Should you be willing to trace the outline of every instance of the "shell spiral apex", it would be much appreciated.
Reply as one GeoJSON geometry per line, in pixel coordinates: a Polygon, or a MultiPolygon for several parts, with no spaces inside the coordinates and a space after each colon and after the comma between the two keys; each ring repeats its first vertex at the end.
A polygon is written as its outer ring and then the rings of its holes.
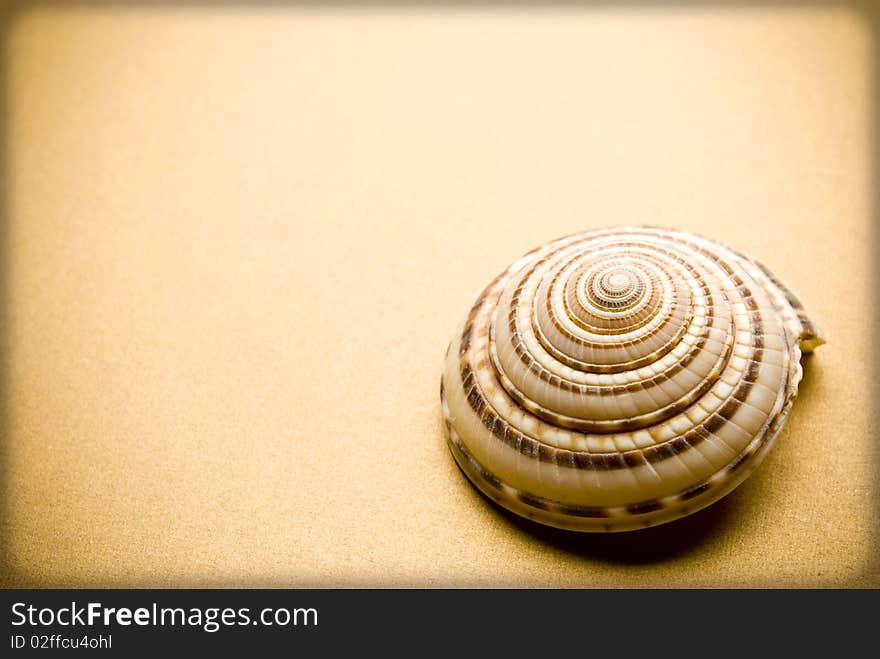
{"type": "Polygon", "coordinates": [[[680,231],[642,226],[583,232],[555,240],[530,251],[493,280],[479,296],[448,347],[441,383],[441,399],[450,450],[464,473],[488,497],[517,514],[548,525],[583,531],[622,531],[657,525],[690,514],[720,499],[744,481],[771,448],[790,411],[801,376],[800,356],[825,342],[796,297],[761,263],[711,239],[680,231]]]}

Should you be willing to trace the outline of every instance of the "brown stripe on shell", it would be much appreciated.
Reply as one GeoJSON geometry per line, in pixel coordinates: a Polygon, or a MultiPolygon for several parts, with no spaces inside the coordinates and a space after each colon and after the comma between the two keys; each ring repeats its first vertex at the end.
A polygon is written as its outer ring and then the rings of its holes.
{"type": "Polygon", "coordinates": [[[681,501],[686,501],[699,495],[706,491],[711,487],[709,481],[705,481],[690,487],[680,494],[678,497],[681,501]]]}
{"type": "MultiPolygon", "coordinates": [[[[558,448],[543,443],[523,433],[509,424],[492,411],[488,402],[479,391],[475,376],[469,365],[463,365],[461,372],[462,383],[467,392],[467,399],[472,409],[480,418],[483,424],[495,437],[524,455],[537,458],[542,462],[552,462],[564,466],[574,465],[578,469],[623,469],[647,462],[654,463],[670,458],[698,445],[712,434],[702,423],[683,434],[664,442],[649,447],[622,452],[591,453],[558,448]]],[[[741,381],[731,398],[716,414],[726,423],[731,419],[742,403],[739,398],[745,399],[753,386],[753,382],[741,381]]]]}
{"type": "MultiPolygon", "coordinates": [[[[549,410],[530,400],[505,376],[500,381],[502,387],[518,405],[551,424],[563,428],[585,432],[626,432],[654,425],[680,413],[689,407],[714,386],[728,361],[733,349],[732,345],[726,345],[715,366],[706,378],[696,387],[677,400],[664,407],[645,414],[623,419],[598,420],[576,419],[549,410]]],[[[540,372],[530,365],[531,372],[546,382],[564,391],[573,391],[582,395],[609,396],[646,390],[669,380],[676,373],[687,366],[696,357],[705,342],[702,338],[692,351],[666,371],[641,382],[622,385],[609,385],[600,387],[592,385],[574,385],[554,375],[545,380],[540,372]]],[[[491,357],[496,375],[503,373],[494,353],[491,357]]]]}
{"type": "Polygon", "coordinates": [[[726,472],[729,474],[735,472],[741,466],[745,463],[746,460],[751,454],[750,450],[749,452],[744,452],[737,456],[726,468],[726,472]]]}
{"type": "Polygon", "coordinates": [[[523,504],[541,510],[554,512],[565,515],[587,518],[606,518],[610,516],[610,512],[607,507],[569,504],[551,500],[518,490],[510,486],[502,485],[499,480],[484,468],[467,450],[462,444],[456,442],[455,447],[469,463],[470,467],[476,471],[485,483],[496,490],[496,498],[503,499],[503,495],[511,496],[523,504]]]}
{"type": "Polygon", "coordinates": [[[664,504],[658,500],[650,500],[629,505],[626,508],[627,512],[632,515],[639,515],[651,513],[664,508],[664,504]]]}
{"type": "MultiPolygon", "coordinates": [[[[521,502],[539,509],[576,517],[593,518],[606,518],[611,516],[611,510],[607,507],[570,504],[550,500],[531,494],[522,492],[511,486],[502,484],[500,480],[485,468],[467,449],[457,438],[457,434],[447,421],[448,438],[451,448],[467,460],[470,466],[476,471],[486,484],[496,490],[496,499],[502,499],[502,493],[509,490],[521,502]]],[[[670,500],[688,501],[702,494],[712,487],[712,481],[708,479],[687,488],[678,494],[666,498],[670,500]]],[[[651,499],[628,505],[625,510],[631,515],[649,514],[665,507],[662,501],[655,499],[651,499]]],[[[751,450],[743,452],[728,469],[728,473],[734,471],[751,455],[757,451],[757,447],[751,450]]],[[[783,411],[769,423],[767,437],[774,428],[783,411]]],[[[689,510],[682,507],[682,514],[686,514],[689,510]]],[[[606,530],[610,530],[611,526],[606,524],[606,530]]]]}
{"type": "Polygon", "coordinates": [[[798,312],[805,309],[799,298],[782,282],[761,262],[754,258],[749,257],[730,248],[728,248],[742,258],[743,260],[754,264],[775,287],[780,290],[792,309],[798,312]]]}
{"type": "Polygon", "coordinates": [[[767,279],[780,291],[791,308],[795,313],[802,329],[799,339],[804,340],[808,340],[820,338],[819,329],[808,315],[802,303],[792,290],[786,286],[761,262],[755,259],[736,252],[740,257],[758,267],[767,279]]]}
{"type": "Polygon", "coordinates": [[[555,512],[560,514],[586,518],[606,518],[610,516],[610,510],[606,507],[569,504],[549,499],[518,490],[508,485],[502,484],[500,480],[485,468],[466,448],[461,442],[453,439],[453,430],[449,435],[449,443],[454,452],[457,451],[467,462],[470,467],[477,473],[484,483],[495,490],[496,499],[502,499],[506,496],[511,496],[524,504],[541,510],[555,512]]]}

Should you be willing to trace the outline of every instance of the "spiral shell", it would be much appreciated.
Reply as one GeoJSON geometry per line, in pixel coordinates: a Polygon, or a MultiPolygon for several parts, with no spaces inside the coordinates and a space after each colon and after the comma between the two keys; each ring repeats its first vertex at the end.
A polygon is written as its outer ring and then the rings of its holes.
{"type": "Polygon", "coordinates": [[[549,525],[583,531],[622,531],[664,523],[697,511],[729,493],[751,473],[772,446],[789,413],[802,373],[799,358],[825,341],[795,296],[762,264],[715,241],[680,231],[643,227],[591,231],[564,237],[530,251],[493,280],[477,299],[449,347],[440,386],[450,450],[462,470],[488,497],[518,514],[549,525]]]}

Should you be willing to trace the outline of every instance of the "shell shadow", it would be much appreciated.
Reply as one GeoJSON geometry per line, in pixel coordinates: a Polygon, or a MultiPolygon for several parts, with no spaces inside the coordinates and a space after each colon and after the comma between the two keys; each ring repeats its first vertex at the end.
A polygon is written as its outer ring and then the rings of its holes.
{"type": "Polygon", "coordinates": [[[820,361],[815,364],[811,364],[814,358],[814,353],[809,353],[801,356],[801,363],[803,370],[802,378],[798,386],[798,392],[792,412],[793,415],[800,405],[809,406],[809,403],[803,402],[812,398],[816,385],[816,380],[822,378],[822,366],[820,361]]]}

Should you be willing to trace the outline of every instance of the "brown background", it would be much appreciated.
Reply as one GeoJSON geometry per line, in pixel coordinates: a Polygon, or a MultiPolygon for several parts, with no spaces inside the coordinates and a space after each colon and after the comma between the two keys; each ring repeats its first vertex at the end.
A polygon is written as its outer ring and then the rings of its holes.
{"type": "Polygon", "coordinates": [[[310,5],[124,7],[100,4],[69,9],[48,5],[11,14],[4,34],[6,233],[3,584],[9,586],[534,586],[567,587],[880,586],[876,563],[871,338],[878,326],[870,310],[874,40],[872,17],[849,8],[728,5],[487,7],[383,5],[318,9],[310,5]],[[625,223],[656,224],[698,231],[759,257],[800,294],[830,340],[810,359],[800,397],[774,451],[752,478],[728,498],[696,516],[657,529],[614,536],[576,536],[519,522],[483,500],[460,474],[444,444],[437,392],[442,358],[454,328],[482,285],[521,253],[544,241],[578,230],[625,223]]]}

